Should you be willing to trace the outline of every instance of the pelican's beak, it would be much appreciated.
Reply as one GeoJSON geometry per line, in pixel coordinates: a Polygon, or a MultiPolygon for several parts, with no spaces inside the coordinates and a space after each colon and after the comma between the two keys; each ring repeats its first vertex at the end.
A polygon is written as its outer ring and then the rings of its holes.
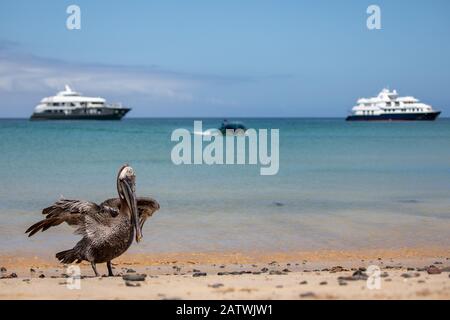
{"type": "Polygon", "coordinates": [[[139,225],[139,220],[137,208],[137,202],[135,194],[134,189],[131,185],[133,185],[133,184],[130,180],[124,179],[122,181],[124,193],[124,196],[130,210],[132,223],[134,226],[136,233],[136,242],[140,241],[142,237],[142,234],[141,229],[139,225]]]}

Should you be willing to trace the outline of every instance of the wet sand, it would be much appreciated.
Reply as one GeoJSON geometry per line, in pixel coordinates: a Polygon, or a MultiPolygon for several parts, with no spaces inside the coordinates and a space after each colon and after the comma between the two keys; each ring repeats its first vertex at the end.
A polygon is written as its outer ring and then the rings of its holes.
{"type": "MultiPolygon", "coordinates": [[[[105,277],[95,278],[89,264],[85,263],[78,265],[81,269],[80,289],[71,289],[66,285],[72,283],[72,279],[67,277],[67,266],[59,265],[56,260],[31,256],[0,256],[0,265],[2,269],[0,283],[0,299],[235,299],[239,300],[252,299],[450,299],[450,249],[442,248],[410,248],[390,250],[331,251],[301,252],[253,253],[179,253],[151,255],[125,255],[114,261],[115,277],[105,277]],[[379,270],[379,288],[370,289],[367,285],[368,281],[376,288],[376,282],[369,281],[378,274],[371,273],[371,266],[377,266],[379,270]]],[[[98,265],[98,269],[101,274],[106,274],[106,265],[98,265]]]]}

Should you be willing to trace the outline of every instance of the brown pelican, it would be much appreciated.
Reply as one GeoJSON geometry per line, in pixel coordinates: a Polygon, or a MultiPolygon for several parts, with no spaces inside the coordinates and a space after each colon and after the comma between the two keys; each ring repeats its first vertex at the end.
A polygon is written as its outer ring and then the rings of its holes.
{"type": "Polygon", "coordinates": [[[96,264],[106,262],[109,276],[113,276],[111,260],[123,254],[131,245],[134,237],[138,243],[142,237],[142,228],[147,218],[153,215],[160,207],[157,201],[151,198],[135,198],[135,172],[129,165],[125,165],[120,168],[117,178],[117,191],[120,198],[109,199],[98,205],[92,202],[76,200],[61,199],[42,211],[46,218],[30,227],[26,232],[31,236],[40,230],[44,231],[63,222],[76,227],[75,233],[84,236],[72,249],[56,253],[56,258],[63,263],[79,263],[84,260],[90,262],[97,277],[99,275],[96,268],[96,264]]]}

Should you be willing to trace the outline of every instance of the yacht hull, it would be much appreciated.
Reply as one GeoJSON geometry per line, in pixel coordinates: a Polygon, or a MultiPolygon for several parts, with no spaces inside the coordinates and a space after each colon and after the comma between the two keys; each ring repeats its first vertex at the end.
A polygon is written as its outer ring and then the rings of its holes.
{"type": "Polygon", "coordinates": [[[90,109],[83,108],[71,110],[71,113],[57,112],[47,112],[33,113],[29,120],[95,120],[120,120],[132,109],[128,108],[109,108],[88,108],[90,109]]]}
{"type": "Polygon", "coordinates": [[[361,116],[357,115],[351,115],[346,118],[346,121],[433,121],[437,119],[441,112],[439,110],[438,112],[420,113],[389,114],[375,115],[365,115],[361,116]]]}

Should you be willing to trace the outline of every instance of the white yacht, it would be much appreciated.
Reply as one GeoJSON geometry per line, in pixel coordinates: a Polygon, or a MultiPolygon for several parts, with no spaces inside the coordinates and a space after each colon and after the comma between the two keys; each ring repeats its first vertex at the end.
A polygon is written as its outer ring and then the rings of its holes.
{"type": "Polygon", "coordinates": [[[396,90],[391,91],[387,89],[383,89],[378,95],[377,97],[369,98],[362,98],[357,101],[357,105],[352,108],[351,114],[347,117],[346,121],[434,121],[440,115],[441,111],[436,111],[429,105],[422,103],[412,96],[400,97],[399,96],[396,90]]]}
{"type": "Polygon", "coordinates": [[[119,120],[132,109],[123,107],[119,104],[111,105],[106,104],[105,99],[98,97],[90,97],[82,96],[80,93],[73,91],[67,84],[64,91],[58,92],[56,96],[47,97],[41,100],[40,104],[36,106],[30,119],[33,120],[119,120]]]}

